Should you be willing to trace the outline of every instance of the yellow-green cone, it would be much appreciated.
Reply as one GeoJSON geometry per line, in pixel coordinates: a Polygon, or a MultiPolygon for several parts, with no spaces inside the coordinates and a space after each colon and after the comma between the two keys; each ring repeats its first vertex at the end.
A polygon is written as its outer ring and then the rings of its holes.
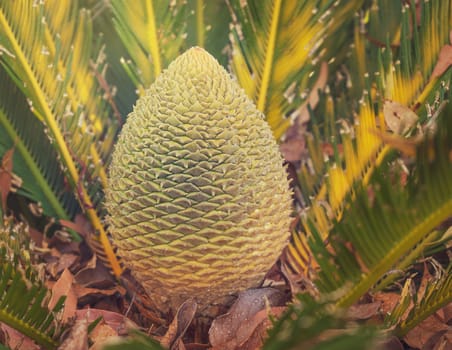
{"type": "Polygon", "coordinates": [[[106,206],[109,212],[108,223],[120,256],[162,311],[175,311],[184,300],[191,297],[197,300],[201,313],[206,313],[210,304],[220,303],[239,291],[258,286],[287,243],[291,200],[287,177],[278,148],[271,131],[263,116],[238,85],[210,54],[200,48],[192,48],[177,58],[156,80],[143,97],[138,100],[133,112],[128,117],[115,148],[109,174],[109,185],[106,195],[106,206]]]}

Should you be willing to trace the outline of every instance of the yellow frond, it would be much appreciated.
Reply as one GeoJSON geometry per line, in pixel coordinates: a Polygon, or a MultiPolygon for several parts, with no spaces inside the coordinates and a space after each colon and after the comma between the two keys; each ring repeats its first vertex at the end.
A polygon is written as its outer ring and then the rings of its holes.
{"type": "Polygon", "coordinates": [[[92,52],[91,22],[87,13],[72,6],[60,11],[55,10],[60,2],[52,0],[33,5],[31,1],[5,2],[0,9],[0,26],[4,34],[0,39],[0,44],[13,54],[2,56],[3,62],[16,77],[18,86],[27,96],[33,113],[44,122],[59,154],[69,181],[89,219],[94,228],[99,234],[113,271],[119,275],[121,271],[97,212],[89,190],[84,183],[85,179],[80,172],[89,176],[100,176],[104,185],[106,179],[103,165],[108,159],[109,152],[100,155],[98,150],[102,149],[102,142],[109,137],[113,138],[116,131],[115,124],[110,121],[107,109],[94,97],[99,95],[100,90],[89,67],[89,62],[92,52]],[[104,125],[101,131],[96,125],[100,122],[104,125]],[[62,24],[63,31],[59,32],[57,27],[62,24]],[[104,134],[104,129],[109,128],[108,132],[104,134]]]}
{"type": "MultiPolygon", "coordinates": [[[[233,17],[237,19],[232,38],[232,68],[240,83],[250,98],[254,100],[258,108],[263,112],[272,128],[275,137],[279,139],[297,116],[304,97],[315,84],[320,65],[318,63],[324,53],[321,48],[325,36],[329,30],[336,5],[326,4],[321,1],[313,1],[295,2],[286,0],[242,1],[231,1],[233,17]]],[[[349,16],[340,18],[347,20],[349,16]]]]}
{"type": "MultiPolygon", "coordinates": [[[[391,148],[379,135],[387,131],[382,108],[385,99],[394,101],[416,112],[435,99],[434,93],[441,81],[430,76],[442,46],[448,44],[450,27],[452,23],[452,7],[449,2],[435,1],[422,2],[422,23],[413,29],[408,24],[414,22],[415,11],[408,11],[404,6],[399,20],[400,38],[400,47],[397,51],[390,47],[374,47],[375,43],[366,38],[366,34],[361,27],[370,23],[356,21],[354,32],[354,72],[358,81],[351,81],[356,84],[368,87],[363,93],[353,128],[350,133],[347,129],[341,136],[343,154],[340,158],[341,163],[334,160],[327,168],[324,181],[315,193],[311,194],[315,197],[306,215],[315,225],[322,238],[326,239],[329,232],[328,226],[323,220],[341,220],[345,199],[350,196],[354,185],[359,182],[366,185],[374,171],[384,160],[391,148]],[[319,212],[316,203],[325,203],[332,212],[327,216],[319,212]],[[371,63],[376,57],[380,60],[374,72],[371,63]],[[419,53],[419,48],[423,48],[422,54],[419,53]],[[370,51],[373,56],[369,57],[370,51]]],[[[311,151],[320,144],[311,145],[308,138],[308,147],[314,164],[319,162],[318,152],[311,151]]],[[[298,251],[293,238],[293,249],[288,251],[298,251]]],[[[301,176],[307,173],[304,169],[301,176]]],[[[299,254],[305,255],[306,251],[299,254]]]]}
{"type": "Polygon", "coordinates": [[[113,19],[118,34],[132,60],[123,62],[127,71],[136,85],[140,95],[155,79],[166,65],[178,55],[186,36],[185,29],[185,22],[181,24],[180,18],[186,10],[186,2],[182,0],[171,1],[167,0],[136,0],[132,1],[122,0],[111,0],[113,19]]]}

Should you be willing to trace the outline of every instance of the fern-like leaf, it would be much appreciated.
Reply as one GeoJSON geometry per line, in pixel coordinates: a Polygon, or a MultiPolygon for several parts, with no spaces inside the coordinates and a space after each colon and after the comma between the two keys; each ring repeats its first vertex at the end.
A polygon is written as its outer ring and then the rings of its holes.
{"type": "MultiPolygon", "coordinates": [[[[318,63],[320,59],[328,60],[324,51],[320,50],[326,34],[331,26],[331,21],[336,9],[341,6],[349,10],[357,5],[357,1],[344,6],[341,1],[286,1],[282,0],[248,1],[230,0],[234,27],[231,35],[232,46],[232,68],[239,82],[250,98],[254,100],[259,110],[263,112],[273,130],[275,137],[279,139],[284,133],[293,120],[300,114],[300,106],[312,87],[319,72],[318,63]]],[[[349,19],[343,12],[339,22],[349,19]]]]}
{"type": "Polygon", "coordinates": [[[185,1],[153,0],[138,0],[133,2],[122,0],[111,0],[114,24],[119,37],[125,46],[131,59],[122,58],[123,65],[141,95],[160,73],[164,67],[178,55],[186,36],[185,25],[187,5],[185,1]]]}
{"type": "Polygon", "coordinates": [[[452,147],[452,124],[449,115],[443,115],[439,122],[437,134],[432,138],[428,138],[418,147],[416,170],[409,176],[407,188],[394,184],[390,178],[377,172],[371,186],[357,189],[356,198],[344,214],[343,219],[335,224],[328,239],[329,247],[326,247],[314,224],[308,220],[307,225],[311,230],[312,236],[310,246],[320,267],[317,283],[320,290],[327,293],[341,291],[337,304],[344,307],[349,306],[355,302],[366,292],[425,236],[443,221],[452,215],[452,162],[450,158],[452,147]],[[369,189],[373,193],[369,199],[369,189]]]}
{"type": "Polygon", "coordinates": [[[427,284],[426,288],[422,296],[419,300],[415,300],[413,306],[404,320],[399,319],[397,320],[391,320],[397,324],[397,326],[395,331],[398,336],[402,337],[422,321],[432,314],[452,301],[452,264],[446,271],[438,272],[438,276],[435,276],[433,281],[427,284]]]}
{"type": "MultiPolygon", "coordinates": [[[[89,66],[92,50],[92,31],[89,13],[78,9],[78,2],[73,2],[68,6],[61,7],[59,1],[34,2],[30,1],[2,2],[0,8],[0,27],[3,34],[0,38],[0,44],[6,53],[1,57],[3,65],[27,98],[35,116],[44,123],[47,132],[61,160],[66,177],[95,231],[99,233],[99,239],[108,258],[107,262],[117,275],[121,273],[121,268],[114,254],[96,208],[102,198],[102,189],[106,184],[106,174],[103,166],[108,160],[114,138],[118,126],[114,119],[109,118],[107,107],[89,66]]],[[[101,61],[97,58],[93,65],[100,69],[101,61]]]]}
{"type": "MultiPolygon", "coordinates": [[[[387,129],[383,108],[385,101],[393,100],[417,112],[421,124],[425,125],[430,121],[431,111],[425,106],[435,106],[438,94],[447,89],[443,84],[450,79],[447,74],[439,79],[431,76],[434,65],[442,46],[448,43],[449,29],[452,22],[452,6],[450,2],[438,1],[421,2],[419,10],[422,14],[420,23],[416,18],[416,9],[409,5],[393,5],[384,6],[385,0],[380,0],[377,6],[373,6],[366,17],[355,23],[353,51],[349,64],[350,70],[347,86],[354,92],[364,88],[364,94],[359,102],[338,98],[335,102],[331,96],[324,97],[324,107],[319,111],[325,115],[324,128],[326,139],[322,139],[317,131],[316,137],[308,140],[308,144],[314,166],[314,171],[307,165],[302,166],[300,174],[304,188],[308,191],[304,193],[311,207],[308,214],[313,222],[318,222],[317,228],[323,240],[327,237],[331,226],[331,220],[340,219],[344,205],[344,200],[351,195],[352,188],[357,181],[366,184],[373,172],[389,154],[391,147],[385,143],[378,133],[385,133],[387,129]],[[394,47],[381,41],[370,35],[388,36],[386,32],[380,33],[375,30],[388,27],[383,24],[386,18],[392,23],[388,28],[396,28],[397,33],[392,40],[398,45],[394,47]],[[332,144],[333,153],[325,165],[322,141],[332,144]],[[401,15],[396,18],[384,15],[385,11],[394,11],[394,6],[401,11],[401,15]],[[380,57],[375,65],[368,64],[372,57],[380,57]],[[336,118],[356,114],[355,118],[351,120],[336,118]],[[420,55],[420,47],[429,54],[420,55]],[[334,130],[339,123],[339,134],[334,130]],[[367,33],[362,30],[363,26],[369,29],[367,33]],[[345,104],[353,108],[342,108],[345,104]],[[394,25],[394,20],[398,20],[398,25],[394,25]],[[356,112],[352,109],[358,106],[356,112]]],[[[311,254],[306,250],[304,232],[294,239],[288,249],[291,260],[305,271],[307,270],[307,261],[305,257],[311,254]]]]}
{"type": "Polygon", "coordinates": [[[377,348],[378,341],[382,336],[375,327],[365,326],[351,323],[346,321],[346,315],[335,308],[326,300],[316,300],[311,296],[307,294],[300,294],[279,319],[275,321],[273,328],[269,331],[269,335],[263,349],[267,350],[290,349],[297,349],[306,348],[314,350],[338,349],[372,349],[377,348]]]}
{"type": "Polygon", "coordinates": [[[61,298],[51,310],[46,307],[49,301],[50,293],[34,271],[30,263],[29,254],[24,237],[28,234],[23,224],[15,224],[11,221],[6,221],[0,229],[0,321],[29,337],[37,343],[48,349],[55,349],[58,345],[59,339],[64,329],[57,317],[63,306],[64,298],[61,298]]]}
{"type": "Polygon", "coordinates": [[[231,20],[226,2],[222,1],[188,0],[188,14],[186,27],[187,33],[187,37],[185,43],[185,47],[198,46],[204,48],[215,57],[221,64],[226,65],[227,61],[226,53],[227,49],[230,24],[231,20]]]}
{"type": "Polygon", "coordinates": [[[0,154],[4,154],[9,149],[14,149],[13,172],[22,179],[22,186],[18,188],[18,193],[23,195],[40,204],[45,215],[56,218],[69,220],[79,209],[76,199],[71,191],[67,191],[67,187],[64,181],[64,175],[60,167],[60,163],[57,158],[57,154],[45,134],[42,123],[33,117],[25,99],[11,82],[10,78],[6,75],[4,70],[0,69],[0,76],[2,95],[0,102],[0,154]]]}

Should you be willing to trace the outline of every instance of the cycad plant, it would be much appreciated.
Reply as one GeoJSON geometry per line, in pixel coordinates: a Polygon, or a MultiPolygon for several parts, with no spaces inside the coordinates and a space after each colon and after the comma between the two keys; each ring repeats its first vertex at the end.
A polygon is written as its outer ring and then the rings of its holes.
{"type": "MultiPolygon", "coordinates": [[[[24,221],[27,215],[23,203],[34,203],[53,226],[48,232],[65,229],[73,240],[84,240],[118,279],[124,271],[105,226],[104,192],[108,185],[108,168],[116,139],[133,106],[171,61],[192,46],[204,47],[226,67],[266,119],[290,164],[294,197],[292,236],[277,265],[287,278],[292,296],[286,311],[273,324],[264,347],[271,349],[297,348],[303,345],[322,350],[334,343],[339,348],[368,348],[393,333],[400,337],[452,300],[450,261],[436,262],[439,253],[448,251],[452,210],[452,110],[450,106],[452,0],[408,0],[317,0],[311,1],[267,0],[183,1],[157,0],[61,1],[0,0],[0,159],[0,207],[4,222],[24,221]],[[346,309],[387,289],[401,293],[399,303],[379,324],[371,326],[349,322],[346,309]],[[438,271],[433,282],[417,299],[412,273],[421,262],[434,264],[438,271]],[[90,228],[77,233],[69,222],[83,217],[90,228]]],[[[11,273],[18,258],[2,258],[0,287],[10,296],[0,303],[0,321],[17,329],[45,347],[54,348],[61,340],[61,325],[51,312],[42,320],[45,293],[35,277],[11,273]],[[9,300],[13,290],[20,291],[32,285],[26,306],[9,300]]],[[[155,346],[141,335],[127,340],[122,346],[155,346]]],[[[3,228],[12,238],[19,233],[16,229],[3,228]]],[[[11,238],[3,246],[11,247],[11,238]]]]}

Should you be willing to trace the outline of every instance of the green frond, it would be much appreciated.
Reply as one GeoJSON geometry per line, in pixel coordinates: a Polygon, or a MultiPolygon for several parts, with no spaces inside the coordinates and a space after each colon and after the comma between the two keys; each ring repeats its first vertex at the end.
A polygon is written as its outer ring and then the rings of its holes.
{"type": "Polygon", "coordinates": [[[355,302],[365,293],[376,284],[378,280],[417,245],[425,236],[446,219],[452,215],[452,162],[450,158],[452,147],[452,126],[450,116],[443,113],[439,121],[437,134],[429,137],[418,147],[416,167],[410,176],[406,187],[394,183],[395,179],[376,172],[369,186],[358,186],[355,192],[355,199],[350,203],[341,220],[334,225],[328,237],[328,246],[326,247],[314,222],[307,220],[306,224],[311,232],[310,247],[320,267],[317,282],[320,292],[330,293],[341,291],[337,304],[343,307],[349,306],[355,302]]]}
{"type": "Polygon", "coordinates": [[[126,48],[130,58],[122,58],[123,65],[141,95],[168,63],[178,56],[181,48],[185,41],[186,13],[187,8],[186,1],[179,0],[175,1],[163,0],[138,0],[133,2],[122,0],[112,0],[111,5],[116,32],[126,48]]]}
{"type": "Polygon", "coordinates": [[[60,167],[57,154],[44,131],[43,124],[33,116],[24,97],[13,84],[2,68],[0,68],[0,87],[3,95],[0,101],[0,156],[10,149],[14,149],[13,172],[22,179],[22,186],[18,188],[18,193],[23,195],[40,204],[45,215],[59,219],[71,219],[79,209],[77,201],[72,192],[68,192],[64,180],[64,175],[60,167]]]}
{"type": "Polygon", "coordinates": [[[400,319],[396,321],[397,327],[395,332],[399,336],[403,336],[425,319],[441,308],[452,302],[452,265],[445,271],[439,271],[437,276],[429,283],[427,285],[424,293],[420,300],[414,300],[414,305],[409,312],[407,317],[402,322],[400,319]]]}
{"type": "Polygon", "coordinates": [[[436,272],[434,276],[422,276],[423,280],[417,290],[411,278],[407,279],[400,294],[399,300],[395,307],[385,316],[385,327],[389,329],[394,329],[394,332],[397,336],[402,337],[428,317],[452,301],[452,264],[445,270],[439,266],[434,266],[436,272]]]}
{"type": "MultiPolygon", "coordinates": [[[[282,0],[248,1],[230,0],[234,27],[231,38],[232,44],[232,68],[239,82],[250,98],[254,100],[259,110],[263,112],[272,128],[276,138],[280,138],[291,123],[300,113],[300,107],[313,86],[319,73],[320,60],[328,60],[322,47],[322,43],[329,32],[335,12],[338,11],[343,15],[348,12],[351,2],[347,5],[343,5],[341,1],[286,1],[282,0]]],[[[346,21],[348,16],[335,18],[338,22],[346,21]]],[[[355,7],[358,3],[354,2],[351,6],[355,7]]]]}
{"type": "MultiPolygon", "coordinates": [[[[422,23],[410,31],[410,24],[414,19],[415,14],[406,6],[402,6],[399,26],[402,38],[399,49],[393,52],[389,47],[375,47],[371,49],[366,62],[373,62],[372,57],[380,57],[380,63],[376,71],[365,69],[369,74],[369,78],[364,80],[364,93],[359,107],[355,125],[347,131],[341,128],[337,143],[342,143],[344,149],[343,160],[344,165],[332,163],[333,165],[328,173],[328,181],[324,193],[320,189],[318,199],[328,197],[328,201],[334,212],[340,209],[343,199],[350,193],[350,187],[355,181],[366,178],[389,150],[384,144],[382,139],[375,135],[375,130],[386,131],[382,105],[385,99],[393,100],[416,111],[421,120],[425,121],[428,117],[424,106],[426,103],[433,104],[437,92],[441,87],[441,81],[430,81],[430,75],[433,68],[433,62],[427,63],[423,55],[416,54],[420,47],[437,59],[441,47],[448,43],[449,28],[452,21],[451,6],[449,2],[439,1],[424,2],[421,10],[424,15],[422,23]],[[440,18],[428,16],[431,11],[432,6],[435,14],[442,14],[440,18]],[[354,144],[349,140],[350,130],[354,133],[355,139],[354,144]],[[423,40],[428,37],[431,41],[423,40]],[[434,22],[436,27],[431,28],[434,22]]],[[[379,3],[379,16],[385,15],[386,9],[379,3]]],[[[368,42],[368,46],[374,46],[373,42],[368,42]]],[[[447,76],[439,80],[447,81],[447,76]]],[[[372,23],[372,15],[369,23],[372,23]]]]}
{"type": "Polygon", "coordinates": [[[185,46],[188,47],[198,46],[204,48],[216,58],[223,66],[227,67],[227,47],[231,20],[229,10],[226,1],[187,0],[187,9],[188,15],[186,23],[186,28],[187,36],[185,46]]]}
{"type": "Polygon", "coordinates": [[[31,265],[29,255],[24,238],[27,234],[23,225],[10,222],[4,222],[4,227],[0,229],[0,321],[29,337],[44,348],[51,349],[57,348],[59,339],[63,331],[61,324],[57,317],[63,306],[64,298],[60,299],[51,311],[47,307],[50,295],[43,282],[38,278],[31,265]]]}
{"type": "Polygon", "coordinates": [[[121,270],[109,242],[96,208],[102,198],[102,189],[106,183],[105,162],[107,164],[119,123],[109,117],[107,104],[102,101],[102,93],[90,66],[90,59],[94,60],[94,72],[103,65],[101,58],[92,55],[91,20],[87,11],[79,10],[76,2],[62,8],[59,1],[49,1],[37,3],[30,1],[1,2],[0,11],[0,27],[3,34],[0,38],[0,44],[4,53],[1,57],[1,62],[28,100],[33,114],[44,123],[46,131],[60,157],[67,180],[76,194],[94,229],[99,233],[99,237],[114,272],[118,275],[121,270]]]}
{"type": "Polygon", "coordinates": [[[335,349],[339,350],[356,349],[370,349],[377,348],[377,342],[382,336],[375,327],[354,324],[346,319],[345,315],[336,309],[328,301],[316,300],[307,294],[300,294],[294,303],[288,306],[288,308],[280,318],[274,322],[273,328],[269,331],[268,338],[264,345],[264,350],[292,349],[297,349],[304,348],[320,350],[335,349]]]}
{"type": "Polygon", "coordinates": [[[109,2],[103,2],[87,0],[83,1],[88,6],[88,11],[92,14],[93,30],[93,36],[99,40],[101,44],[106,43],[102,48],[102,52],[106,57],[107,68],[97,69],[103,74],[99,77],[102,81],[104,94],[106,98],[112,105],[113,113],[121,126],[125,118],[132,110],[133,106],[137,99],[137,94],[136,87],[125,70],[121,63],[121,59],[127,51],[124,44],[119,40],[113,24],[111,11],[109,2]]]}
{"type": "MultiPolygon", "coordinates": [[[[384,8],[384,0],[374,2],[368,14],[355,22],[353,50],[349,60],[345,87],[348,87],[350,96],[355,96],[358,91],[364,91],[360,101],[352,100],[343,94],[344,84],[338,84],[335,98],[332,90],[324,96],[318,109],[324,116],[324,138],[317,136],[313,140],[308,138],[308,144],[314,166],[314,171],[303,164],[300,172],[301,182],[306,191],[315,190],[304,194],[310,206],[328,208],[327,215],[319,210],[306,214],[312,216],[314,221],[322,221],[325,215],[330,219],[340,219],[344,206],[344,200],[352,194],[352,188],[356,182],[367,183],[374,170],[379,167],[390,153],[391,147],[378,135],[387,133],[384,111],[385,100],[392,100],[416,112],[419,117],[420,125],[426,127],[431,117],[431,111],[426,107],[436,105],[437,95],[442,95],[448,88],[445,84],[450,78],[450,73],[445,72],[441,78],[431,78],[434,62],[430,55],[437,60],[441,46],[448,44],[449,29],[452,19],[452,6],[450,2],[438,1],[421,2],[422,21],[416,26],[410,25],[416,21],[416,10],[408,6],[401,6],[398,18],[389,14],[393,5],[384,8]],[[374,21],[378,24],[378,28],[387,28],[381,24],[385,19],[392,23],[388,28],[400,32],[394,36],[399,37],[398,45],[394,47],[372,37],[376,31],[374,21]],[[323,142],[328,143],[334,151],[329,156],[323,152],[323,142]],[[426,56],[419,53],[421,47],[430,53],[426,56]],[[393,22],[398,19],[397,27],[393,22]]],[[[310,254],[306,252],[297,254],[297,248],[292,243],[291,256],[303,266],[300,255],[310,254]]],[[[327,228],[319,233],[324,240],[327,236],[331,225],[322,225],[327,228]]]]}
{"type": "Polygon", "coordinates": [[[437,229],[426,234],[425,235],[418,244],[416,244],[410,252],[401,259],[396,264],[385,276],[380,279],[375,287],[376,290],[382,290],[387,287],[395,281],[405,276],[405,271],[416,262],[418,258],[427,256],[428,252],[433,247],[440,247],[442,239],[443,233],[437,229]]]}

